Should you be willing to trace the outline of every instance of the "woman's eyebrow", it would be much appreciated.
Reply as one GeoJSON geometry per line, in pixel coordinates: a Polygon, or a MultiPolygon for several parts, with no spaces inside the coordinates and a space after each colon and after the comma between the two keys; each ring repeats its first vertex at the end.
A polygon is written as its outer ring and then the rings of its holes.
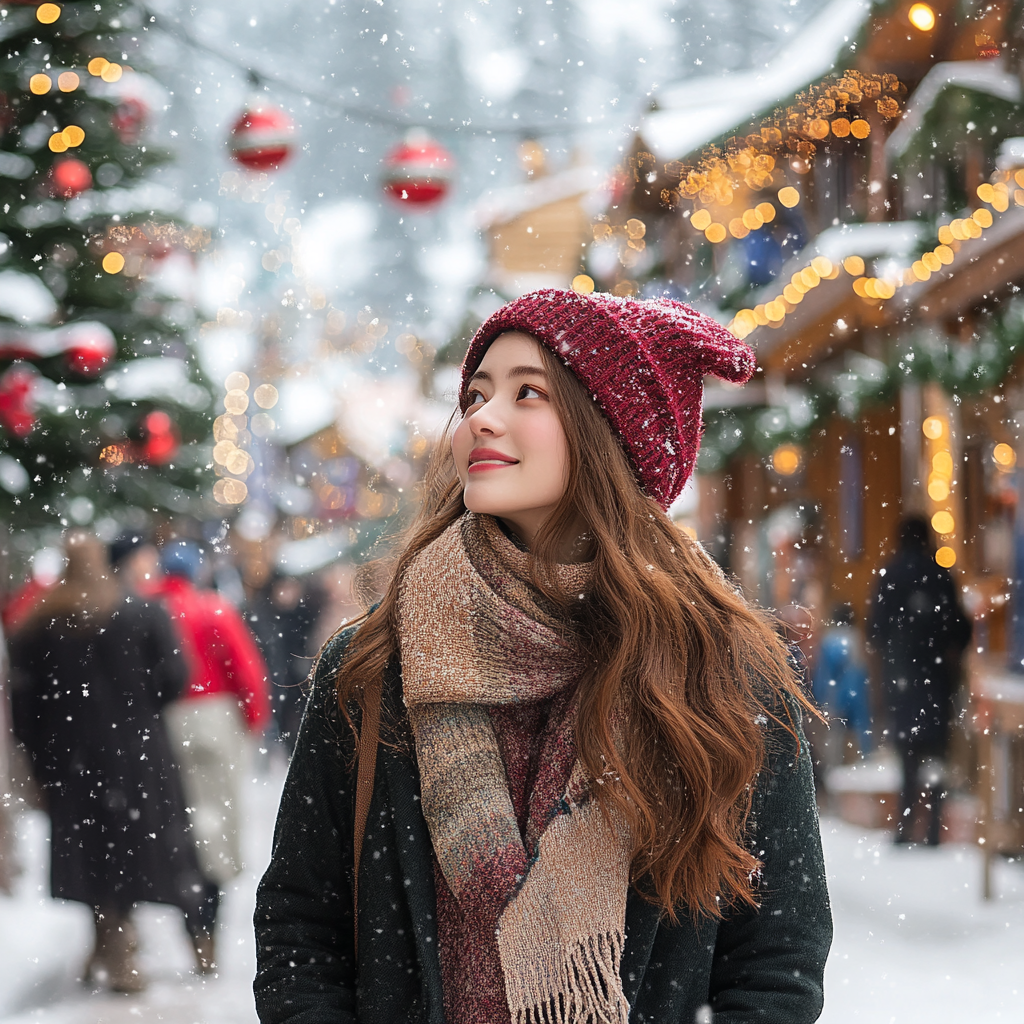
{"type": "MultiPolygon", "coordinates": [[[[521,365],[509,369],[506,376],[510,379],[514,379],[539,376],[547,379],[547,373],[543,368],[531,365],[521,365]]],[[[493,376],[490,372],[482,370],[476,370],[467,382],[467,385],[479,380],[482,381],[493,381],[493,376]]]]}

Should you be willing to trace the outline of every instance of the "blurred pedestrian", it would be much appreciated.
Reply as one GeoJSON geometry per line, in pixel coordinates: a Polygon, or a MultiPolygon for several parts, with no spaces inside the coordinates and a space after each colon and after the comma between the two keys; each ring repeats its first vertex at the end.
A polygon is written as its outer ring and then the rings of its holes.
{"type": "Polygon", "coordinates": [[[914,811],[920,799],[928,812],[927,841],[930,846],[939,844],[945,765],[950,738],[953,702],[958,681],[959,659],[970,639],[971,625],[961,606],[955,582],[948,570],[936,564],[929,525],[922,517],[910,517],[902,523],[896,556],[881,570],[870,619],[869,637],[881,656],[884,695],[893,741],[903,764],[903,784],[895,837],[897,843],[911,842],[914,811]]]}
{"type": "Polygon", "coordinates": [[[268,668],[273,716],[279,736],[289,752],[293,749],[307,694],[304,685],[312,664],[311,638],[323,601],[323,591],[312,579],[304,580],[274,572],[250,602],[248,618],[268,668]]]}
{"type": "Polygon", "coordinates": [[[109,552],[111,565],[121,586],[132,593],[143,594],[153,590],[162,574],[160,567],[159,552],[147,531],[132,529],[121,533],[110,546],[109,552]]]}
{"type": "Polygon", "coordinates": [[[135,961],[135,935],[131,917],[134,904],[144,901],[176,905],[184,911],[191,931],[197,923],[201,883],[181,786],[160,711],[179,694],[187,678],[187,666],[166,613],[157,605],[126,597],[113,580],[104,545],[87,533],[72,533],[67,542],[67,568],[62,581],[45,594],[11,641],[13,715],[16,734],[26,747],[51,820],[51,895],[84,903],[94,910],[96,944],[85,970],[86,979],[104,977],[111,988],[125,992],[141,991],[145,983],[135,961]]]}
{"type": "MultiPolygon", "coordinates": [[[[863,640],[855,624],[855,613],[852,604],[842,603],[833,610],[830,624],[823,632],[819,642],[813,679],[815,700],[842,733],[843,724],[856,736],[860,758],[866,757],[874,750],[874,744],[868,686],[868,677],[863,640]]],[[[841,751],[837,751],[836,762],[841,761],[841,751]]]]}
{"type": "Polygon", "coordinates": [[[245,732],[260,733],[268,719],[267,668],[239,612],[216,592],[197,586],[203,566],[203,555],[195,543],[179,540],[169,543],[160,554],[163,574],[146,592],[164,602],[178,631],[192,669],[182,699],[167,709],[166,717],[181,767],[199,861],[205,881],[196,950],[202,971],[216,970],[215,940],[216,918],[224,886],[242,870],[240,827],[241,780],[247,756],[245,732]]]}

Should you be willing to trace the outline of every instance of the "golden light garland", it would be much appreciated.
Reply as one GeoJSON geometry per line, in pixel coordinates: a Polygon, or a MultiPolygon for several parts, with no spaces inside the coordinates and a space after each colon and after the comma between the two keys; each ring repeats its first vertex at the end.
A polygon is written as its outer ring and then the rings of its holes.
{"type": "MultiPolygon", "coordinates": [[[[930,280],[931,275],[952,264],[962,242],[980,237],[994,222],[991,212],[981,206],[968,217],[952,219],[949,223],[940,225],[937,231],[939,245],[925,253],[908,267],[896,270],[884,278],[865,276],[866,265],[862,257],[854,255],[846,257],[842,262],[843,269],[853,278],[852,287],[856,295],[869,303],[893,298],[899,288],[930,280]]],[[[774,300],[752,309],[739,310],[727,328],[743,340],[758,326],[781,327],[787,313],[792,311],[802,298],[795,280],[791,281],[774,300]],[[770,308],[773,315],[757,314],[770,308]]],[[[1009,209],[1009,192],[1010,172],[1002,172],[999,182],[982,184],[977,191],[978,197],[1001,213],[1009,209]]],[[[1024,207],[1024,187],[1014,191],[1014,203],[1024,207]]],[[[1024,169],[1016,171],[1011,179],[1018,185],[1024,185],[1024,169]]],[[[806,268],[793,275],[794,279],[806,272],[806,268]]],[[[838,276],[837,272],[829,276],[831,280],[838,276]]]]}

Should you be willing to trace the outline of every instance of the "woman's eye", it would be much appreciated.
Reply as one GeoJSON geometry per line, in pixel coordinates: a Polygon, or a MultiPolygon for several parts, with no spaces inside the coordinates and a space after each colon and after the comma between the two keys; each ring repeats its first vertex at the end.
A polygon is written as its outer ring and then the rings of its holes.
{"type": "Polygon", "coordinates": [[[483,395],[478,391],[471,391],[467,393],[465,401],[465,409],[475,405],[480,404],[484,401],[483,395]]]}
{"type": "Polygon", "coordinates": [[[524,384],[521,388],[517,397],[519,399],[526,399],[543,398],[544,396],[542,392],[530,385],[524,384]]]}

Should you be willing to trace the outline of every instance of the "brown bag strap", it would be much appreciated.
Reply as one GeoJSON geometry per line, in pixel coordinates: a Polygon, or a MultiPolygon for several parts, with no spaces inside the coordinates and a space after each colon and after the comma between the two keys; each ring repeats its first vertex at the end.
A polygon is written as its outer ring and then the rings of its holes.
{"type": "Polygon", "coordinates": [[[359,870],[369,810],[373,792],[376,760],[379,741],[382,688],[381,680],[377,680],[366,688],[357,749],[357,773],[354,818],[354,857],[353,898],[354,944],[356,955],[358,954],[358,898],[359,870]]]}

